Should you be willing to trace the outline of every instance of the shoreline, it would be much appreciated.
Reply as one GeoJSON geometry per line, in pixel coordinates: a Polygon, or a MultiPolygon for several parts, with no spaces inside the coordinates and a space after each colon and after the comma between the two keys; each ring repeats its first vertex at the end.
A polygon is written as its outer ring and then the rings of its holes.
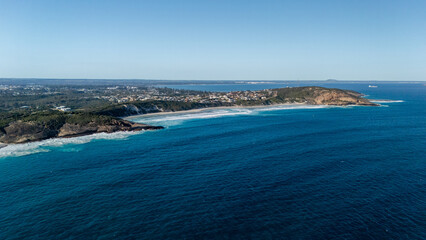
{"type": "MultiPolygon", "coordinates": [[[[120,118],[128,121],[132,121],[132,119],[163,115],[185,114],[196,113],[212,110],[231,109],[249,109],[270,108],[284,106],[340,106],[338,105],[322,105],[318,104],[298,103],[279,103],[281,104],[261,105],[257,105],[249,106],[239,105],[229,106],[209,107],[201,108],[186,110],[178,111],[156,112],[153,113],[139,114],[120,118]]],[[[69,136],[63,137],[52,137],[55,138],[72,138],[93,135],[99,132],[94,133],[87,133],[69,136]]],[[[23,143],[10,143],[6,144],[0,142],[0,149],[4,148],[10,145],[21,144],[25,144],[23,143]]],[[[135,132],[135,129],[130,131],[116,131],[112,133],[119,132],[135,132]]],[[[36,142],[43,141],[48,139],[41,140],[29,141],[31,142],[36,142]]],[[[380,101],[387,101],[385,100],[377,100],[380,101]]],[[[395,101],[401,101],[400,99],[395,101]]],[[[352,106],[357,106],[356,104],[352,106]]],[[[151,130],[150,128],[146,130],[151,130]]],[[[48,138],[49,140],[53,138],[48,138]]],[[[30,142],[25,142],[26,144],[30,142]]],[[[390,100],[386,100],[389,101],[394,101],[390,100]]],[[[370,100],[373,101],[375,100],[370,100]]]]}
{"type": "MultiPolygon", "coordinates": [[[[150,113],[134,115],[126,117],[120,118],[124,120],[131,121],[131,119],[143,117],[148,116],[165,115],[180,114],[194,113],[206,111],[210,110],[227,109],[245,108],[248,109],[264,108],[280,106],[302,106],[304,105],[309,106],[309,104],[303,103],[286,103],[284,104],[261,105],[247,106],[239,106],[241,105],[228,106],[210,107],[194,109],[178,111],[172,112],[173,111],[167,112],[162,112],[150,113]]],[[[92,135],[102,132],[96,132],[94,133],[85,133],[76,135],[68,136],[56,137],[39,140],[32,141],[20,143],[10,143],[6,144],[0,142],[0,149],[4,148],[10,145],[16,145],[29,143],[34,142],[39,142],[44,140],[53,139],[60,139],[73,138],[92,135]]],[[[129,131],[117,131],[112,133],[121,132],[135,132],[138,130],[133,130],[129,131]]],[[[151,130],[150,128],[145,130],[151,130]]],[[[311,105],[314,106],[316,105],[311,105]]]]}
{"type": "Polygon", "coordinates": [[[210,107],[193,109],[188,110],[176,111],[159,112],[140,114],[124,117],[122,119],[131,121],[131,119],[143,117],[147,116],[166,115],[178,114],[195,113],[211,110],[232,109],[242,108],[247,109],[251,109],[264,108],[282,106],[304,106],[302,105],[311,106],[309,105],[315,106],[319,106],[314,104],[298,103],[284,103],[282,104],[262,105],[244,106],[240,105],[228,106],[210,107]]]}
{"type": "MultiPolygon", "coordinates": [[[[112,105],[112,107],[90,112],[79,112],[75,117],[68,114],[48,113],[47,117],[37,112],[38,115],[26,121],[18,121],[9,117],[6,128],[0,138],[0,148],[13,144],[39,141],[52,138],[72,138],[87,135],[91,135],[98,132],[115,132],[162,129],[165,127],[157,126],[152,126],[135,122],[136,121],[148,121],[150,116],[173,115],[177,115],[235,109],[235,111],[243,110],[258,109],[262,110],[312,108],[332,106],[341,106],[341,107],[353,105],[366,106],[379,106],[379,104],[373,103],[366,99],[361,97],[359,93],[349,90],[333,89],[329,89],[321,87],[296,87],[278,89],[266,96],[262,95],[262,99],[271,99],[268,101],[263,101],[251,102],[247,100],[247,91],[242,98],[239,94],[236,99],[245,99],[237,105],[236,103],[226,102],[219,103],[213,102],[202,103],[196,102],[192,102],[188,104],[177,101],[169,101],[137,102],[132,107],[136,109],[131,109],[125,104],[112,105]],[[57,119],[59,116],[65,119],[55,125],[47,125],[46,121],[52,119],[57,119]],[[211,106],[213,105],[225,105],[223,106],[211,106]],[[126,113],[131,114],[125,117],[126,113]],[[148,109],[152,109],[150,113],[148,109]],[[178,111],[171,111],[175,109],[178,111]]],[[[221,112],[230,112],[228,111],[218,111],[221,112]]]]}

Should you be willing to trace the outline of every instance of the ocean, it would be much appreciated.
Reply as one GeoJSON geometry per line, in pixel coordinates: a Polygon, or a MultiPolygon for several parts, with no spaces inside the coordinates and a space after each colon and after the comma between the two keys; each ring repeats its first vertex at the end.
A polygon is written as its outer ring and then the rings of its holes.
{"type": "MultiPolygon", "coordinates": [[[[164,130],[133,133],[100,134],[68,139],[54,139],[33,143],[9,146],[0,149],[0,239],[426,239],[426,84],[375,83],[379,88],[369,88],[367,83],[340,83],[321,83],[322,86],[356,90],[381,103],[381,107],[363,107],[299,106],[289,105],[259,108],[212,109],[200,112],[136,117],[134,121],[164,126],[164,130]]],[[[278,84],[234,84],[230,85],[181,85],[168,87],[215,91],[252,90],[286,86],[278,84]]]]}

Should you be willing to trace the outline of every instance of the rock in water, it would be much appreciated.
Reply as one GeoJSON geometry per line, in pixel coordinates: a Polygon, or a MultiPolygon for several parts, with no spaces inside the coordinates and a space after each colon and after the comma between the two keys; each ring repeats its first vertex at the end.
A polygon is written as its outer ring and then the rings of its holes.
{"type": "Polygon", "coordinates": [[[100,133],[102,132],[111,133],[119,131],[131,131],[152,130],[161,129],[164,127],[158,126],[152,126],[144,124],[134,123],[126,120],[118,119],[111,119],[110,121],[106,121],[102,123],[97,123],[95,120],[86,124],[66,123],[59,126],[53,126],[32,121],[28,122],[18,121],[12,123],[8,126],[4,128],[4,132],[0,136],[0,142],[5,143],[21,143],[44,140],[45,139],[57,137],[73,137],[87,135],[95,133],[100,133]]]}

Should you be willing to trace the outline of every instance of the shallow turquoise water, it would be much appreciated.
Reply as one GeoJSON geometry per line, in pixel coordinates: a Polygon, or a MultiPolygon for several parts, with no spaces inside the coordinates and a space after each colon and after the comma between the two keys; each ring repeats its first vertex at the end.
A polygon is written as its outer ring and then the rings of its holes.
{"type": "MultiPolygon", "coordinates": [[[[212,110],[197,113],[146,117],[135,120],[166,126],[164,130],[133,134],[123,133],[109,135],[105,134],[71,139],[52,140],[0,149],[0,239],[232,239],[426,239],[426,180],[426,86],[419,84],[387,84],[371,90],[364,84],[345,84],[332,86],[361,91],[376,99],[404,100],[386,103],[381,107],[302,107],[284,106],[279,108],[212,110]]],[[[226,91],[230,86],[215,86],[215,90],[226,91]]],[[[254,86],[260,90],[267,86],[254,86]]],[[[236,86],[240,89],[253,86],[236,86]]]]}

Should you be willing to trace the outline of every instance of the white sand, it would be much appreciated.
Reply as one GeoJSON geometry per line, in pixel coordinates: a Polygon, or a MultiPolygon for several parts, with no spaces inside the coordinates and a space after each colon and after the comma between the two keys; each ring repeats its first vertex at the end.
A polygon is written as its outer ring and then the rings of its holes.
{"type": "Polygon", "coordinates": [[[231,109],[241,108],[246,109],[264,108],[282,106],[293,106],[308,105],[304,103],[286,103],[284,104],[263,105],[247,106],[241,106],[237,105],[233,106],[229,106],[211,107],[196,109],[187,110],[179,111],[171,112],[173,111],[167,112],[161,112],[142,114],[125,117],[124,119],[130,120],[134,118],[138,118],[146,116],[165,115],[174,114],[178,114],[195,113],[210,110],[231,109]]]}

